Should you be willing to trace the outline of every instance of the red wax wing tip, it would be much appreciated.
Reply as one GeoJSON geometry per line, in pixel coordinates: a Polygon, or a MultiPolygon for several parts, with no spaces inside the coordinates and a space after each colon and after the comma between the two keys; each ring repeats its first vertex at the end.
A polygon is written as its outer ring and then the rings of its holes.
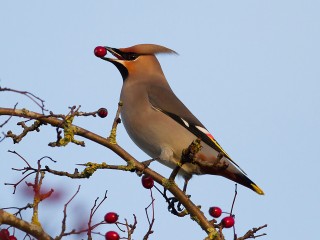
{"type": "Polygon", "coordinates": [[[105,47],[101,46],[97,46],[94,50],[94,52],[95,56],[100,57],[104,57],[107,53],[107,49],[105,47]]]}
{"type": "Polygon", "coordinates": [[[214,139],[213,135],[212,135],[209,133],[208,132],[207,136],[212,139],[214,139]]]}

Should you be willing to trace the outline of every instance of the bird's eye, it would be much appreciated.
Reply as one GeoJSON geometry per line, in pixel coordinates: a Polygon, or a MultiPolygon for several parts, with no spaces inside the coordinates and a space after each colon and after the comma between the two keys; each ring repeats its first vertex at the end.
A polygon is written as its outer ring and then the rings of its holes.
{"type": "Polygon", "coordinates": [[[139,54],[131,52],[126,52],[128,53],[123,53],[121,54],[124,59],[128,61],[132,61],[139,57],[139,54]]]}
{"type": "Polygon", "coordinates": [[[132,53],[130,55],[129,53],[128,60],[135,60],[138,56],[138,54],[132,53]]]}

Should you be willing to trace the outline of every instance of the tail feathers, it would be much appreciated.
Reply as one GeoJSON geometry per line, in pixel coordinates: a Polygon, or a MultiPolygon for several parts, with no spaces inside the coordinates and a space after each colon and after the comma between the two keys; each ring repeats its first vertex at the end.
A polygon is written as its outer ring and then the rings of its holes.
{"type": "Polygon", "coordinates": [[[258,194],[260,195],[264,195],[264,194],[263,190],[259,187],[245,175],[240,172],[236,173],[229,172],[225,172],[221,174],[221,175],[227,178],[244,186],[252,190],[258,194]]]}
{"type": "Polygon", "coordinates": [[[257,193],[261,195],[264,195],[264,193],[262,189],[258,187],[255,183],[252,183],[251,186],[252,188],[251,189],[257,193]]]}
{"type": "Polygon", "coordinates": [[[235,179],[231,179],[233,180],[246,187],[247,187],[255,192],[260,195],[264,195],[264,194],[263,190],[259,187],[245,175],[241,173],[236,173],[235,175],[234,173],[235,179]]]}

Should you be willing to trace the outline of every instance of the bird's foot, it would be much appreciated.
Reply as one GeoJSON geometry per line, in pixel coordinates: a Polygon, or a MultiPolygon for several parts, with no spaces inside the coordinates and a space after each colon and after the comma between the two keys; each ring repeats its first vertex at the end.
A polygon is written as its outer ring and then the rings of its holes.
{"type": "MultiPolygon", "coordinates": [[[[168,209],[169,211],[174,208],[175,208],[175,204],[177,204],[176,210],[180,212],[184,210],[185,209],[181,202],[176,198],[174,197],[170,197],[169,199],[168,197],[168,202],[169,204],[168,209]]],[[[185,195],[189,198],[192,196],[190,195],[185,195]]]]}
{"type": "MultiPolygon", "coordinates": [[[[177,198],[173,197],[168,197],[167,194],[167,190],[165,187],[163,193],[160,189],[156,188],[165,199],[168,204],[168,211],[173,214],[177,216],[181,217],[185,216],[189,214],[185,208],[184,208],[182,204],[177,198]]],[[[192,196],[188,195],[186,196],[189,198],[192,196]]]]}

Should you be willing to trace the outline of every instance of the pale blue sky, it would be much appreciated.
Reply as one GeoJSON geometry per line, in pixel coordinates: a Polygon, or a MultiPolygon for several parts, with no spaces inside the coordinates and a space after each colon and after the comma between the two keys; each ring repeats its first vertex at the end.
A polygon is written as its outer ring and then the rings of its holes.
{"type": "MultiPolygon", "coordinates": [[[[109,109],[110,115],[107,119],[93,118],[76,119],[75,123],[103,135],[108,133],[115,113],[122,82],[120,74],[114,66],[93,56],[93,48],[98,45],[125,47],[140,43],[154,43],[164,45],[177,51],[180,56],[159,56],[160,62],[171,86],[179,97],[214,135],[229,154],[267,194],[262,197],[243,187],[238,186],[238,197],[234,211],[236,215],[236,228],[239,236],[252,227],[268,224],[266,239],[315,239],[318,234],[320,192],[319,184],[320,86],[319,82],[320,30],[320,1],[203,1],[199,3],[165,1],[77,1],[1,1],[0,6],[0,86],[29,91],[45,99],[47,108],[57,113],[66,113],[68,106],[81,104],[83,111],[93,111],[103,106],[109,109]]],[[[141,239],[147,228],[144,209],[150,202],[149,193],[140,186],[140,179],[133,174],[110,171],[101,171],[88,181],[73,181],[60,178],[47,177],[49,187],[63,186],[69,190],[63,201],[76,190],[77,183],[82,185],[81,192],[70,208],[70,222],[72,215],[86,217],[95,198],[103,195],[107,188],[109,197],[99,212],[101,219],[108,210],[118,211],[121,219],[132,220],[132,213],[137,213],[138,225],[134,239],[141,239]]],[[[8,140],[0,144],[1,181],[13,182],[20,178],[9,168],[23,166],[21,161],[5,151],[9,149],[18,151],[35,164],[37,159],[45,155],[53,157],[59,163],[50,166],[71,171],[76,163],[91,161],[119,164],[123,161],[110,151],[87,141],[87,148],[70,145],[66,148],[54,149],[47,147],[47,143],[55,140],[55,130],[47,127],[37,134],[31,134],[18,145],[13,145],[8,140]]],[[[233,196],[234,184],[223,178],[212,176],[193,177],[188,190],[195,202],[202,205],[204,213],[211,205],[218,205],[228,212],[233,196]]],[[[205,235],[199,227],[188,218],[178,219],[167,212],[165,202],[156,193],[156,213],[155,232],[149,239],[202,239],[205,235]]],[[[59,228],[62,215],[62,205],[48,204],[41,212],[50,233],[56,236],[55,224],[59,228]]],[[[19,108],[39,109],[27,99],[14,94],[0,93],[0,106],[11,107],[19,98],[19,108]]],[[[119,144],[141,161],[149,158],[133,144],[121,125],[118,136],[119,144]]],[[[12,188],[0,184],[1,206],[24,204],[11,195],[12,188]]],[[[171,172],[158,164],[152,164],[155,169],[168,176],[171,172]]],[[[106,226],[99,231],[104,232],[115,228],[106,226]]],[[[225,230],[226,236],[231,239],[232,230],[225,230]]]]}

